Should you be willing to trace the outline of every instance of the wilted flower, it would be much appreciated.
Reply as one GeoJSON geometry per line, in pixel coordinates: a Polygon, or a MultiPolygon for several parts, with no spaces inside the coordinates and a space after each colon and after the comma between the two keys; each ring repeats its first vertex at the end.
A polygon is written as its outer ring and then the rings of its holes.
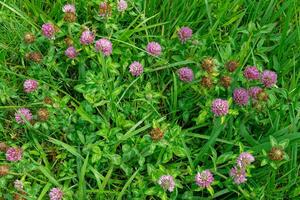
{"type": "Polygon", "coordinates": [[[62,193],[61,189],[57,188],[52,188],[49,194],[50,200],[61,200],[63,197],[63,191],[62,193]]]}
{"type": "Polygon", "coordinates": [[[234,180],[235,183],[238,184],[238,185],[243,183],[247,181],[246,177],[246,173],[244,168],[239,168],[236,166],[234,166],[230,171],[230,175],[234,180]]]}
{"type": "Polygon", "coordinates": [[[64,9],[62,9],[65,14],[64,19],[65,21],[70,22],[75,22],[76,20],[76,10],[74,5],[72,4],[67,4],[62,8],[64,9]]]}
{"type": "Polygon", "coordinates": [[[138,76],[143,73],[143,68],[142,64],[136,61],[135,61],[129,66],[130,70],[129,68],[130,73],[134,76],[138,76]]]}
{"type": "Polygon", "coordinates": [[[47,96],[46,96],[43,101],[44,101],[45,104],[51,105],[53,102],[51,98],[47,96]]]}
{"type": "Polygon", "coordinates": [[[77,54],[77,52],[75,48],[73,47],[75,46],[71,46],[67,48],[65,52],[65,54],[68,58],[72,59],[76,58],[77,54]]]}
{"type": "Polygon", "coordinates": [[[38,63],[42,61],[43,57],[41,53],[37,52],[31,52],[26,54],[26,59],[33,61],[38,63]]]}
{"type": "Polygon", "coordinates": [[[201,85],[207,88],[211,88],[213,85],[212,79],[209,77],[203,77],[201,80],[201,85]]]}
{"type": "Polygon", "coordinates": [[[101,2],[99,6],[99,15],[103,17],[110,16],[111,14],[111,5],[110,7],[109,3],[105,2],[101,2]]]}
{"type": "Polygon", "coordinates": [[[118,6],[118,11],[121,12],[125,11],[127,9],[128,5],[126,1],[124,0],[120,0],[119,2],[118,0],[118,4],[117,8],[118,6]]]}
{"type": "Polygon", "coordinates": [[[31,33],[26,33],[24,37],[24,41],[28,44],[33,43],[35,40],[35,35],[31,33]]]}
{"type": "Polygon", "coordinates": [[[152,140],[157,141],[163,138],[164,134],[164,132],[159,128],[153,128],[150,133],[150,135],[152,139],[152,140]]]}
{"type": "Polygon", "coordinates": [[[215,99],[212,103],[211,109],[215,116],[223,116],[228,114],[229,106],[228,101],[226,100],[219,99],[215,99]]]}
{"type": "Polygon", "coordinates": [[[265,72],[264,70],[261,77],[261,81],[264,85],[264,86],[268,88],[271,87],[276,84],[277,80],[277,74],[274,72],[269,70],[265,70],[265,72]]]}
{"type": "Polygon", "coordinates": [[[1,165],[0,168],[0,177],[3,176],[7,175],[9,172],[9,166],[7,165],[1,165]]]}
{"type": "Polygon", "coordinates": [[[256,87],[251,87],[248,91],[248,92],[250,96],[251,97],[256,100],[257,100],[259,96],[258,95],[264,90],[262,88],[258,87],[254,86],[256,87]]]}
{"type": "Polygon", "coordinates": [[[283,149],[284,148],[278,147],[272,147],[269,153],[269,157],[271,160],[278,161],[283,160],[284,155],[285,153],[283,149]]]}
{"type": "Polygon", "coordinates": [[[112,54],[112,43],[107,39],[103,38],[98,40],[97,40],[95,44],[95,47],[96,51],[100,51],[106,56],[108,56],[112,54]]]}
{"type": "Polygon", "coordinates": [[[53,24],[49,23],[46,23],[42,25],[42,32],[44,36],[50,39],[53,39],[54,37],[55,32],[55,28],[53,24]]]}
{"type": "Polygon", "coordinates": [[[202,64],[202,68],[209,73],[212,73],[214,69],[215,65],[215,63],[213,59],[214,58],[207,58],[203,60],[202,64]]]}
{"type": "Polygon", "coordinates": [[[87,30],[83,32],[82,33],[80,40],[80,43],[84,45],[87,45],[93,43],[95,38],[95,34],[92,32],[88,30],[87,30]]]}
{"type": "Polygon", "coordinates": [[[28,93],[32,92],[36,90],[38,86],[38,82],[36,80],[28,79],[30,80],[26,80],[23,85],[24,90],[27,94],[28,93]]]}
{"type": "Polygon", "coordinates": [[[253,66],[250,66],[246,67],[246,68],[243,73],[244,77],[248,79],[249,80],[258,80],[260,77],[260,73],[257,68],[258,67],[253,66]]]}
{"type": "Polygon", "coordinates": [[[163,177],[162,175],[158,181],[158,184],[165,190],[169,190],[167,191],[172,192],[174,190],[175,186],[175,182],[173,176],[169,175],[163,175],[163,177]]]}
{"type": "Polygon", "coordinates": [[[18,161],[22,159],[23,150],[21,148],[17,148],[11,147],[7,149],[6,154],[6,159],[9,161],[18,161]]]}
{"type": "Polygon", "coordinates": [[[244,168],[249,165],[253,162],[255,161],[255,159],[252,154],[251,154],[247,152],[242,152],[244,153],[241,153],[237,159],[237,166],[241,168],[244,168]]]}
{"type": "Polygon", "coordinates": [[[0,142],[0,151],[5,152],[7,151],[8,147],[6,143],[4,142],[0,142]]]}
{"type": "Polygon", "coordinates": [[[183,44],[185,42],[192,37],[192,33],[193,33],[192,29],[191,29],[188,27],[182,27],[178,32],[178,33],[179,38],[183,44]]]}
{"type": "Polygon", "coordinates": [[[243,88],[238,88],[234,90],[233,95],[234,102],[239,105],[242,106],[246,105],[248,103],[249,97],[247,90],[243,88]]]}
{"type": "Polygon", "coordinates": [[[19,191],[22,191],[24,186],[23,187],[23,182],[19,180],[15,180],[14,183],[14,188],[19,191]]]}
{"type": "Polygon", "coordinates": [[[73,41],[70,37],[66,37],[64,40],[65,44],[69,47],[69,46],[73,46],[73,41]]]}
{"type": "Polygon", "coordinates": [[[223,76],[220,81],[222,86],[226,88],[228,88],[230,86],[231,82],[231,77],[227,76],[223,76]]]}
{"type": "Polygon", "coordinates": [[[238,68],[239,64],[238,62],[232,60],[232,61],[227,62],[225,65],[227,69],[229,72],[233,72],[238,68]]]}
{"type": "Polygon", "coordinates": [[[194,73],[193,73],[192,69],[191,69],[187,67],[182,67],[184,68],[180,68],[178,71],[178,73],[180,80],[181,80],[185,82],[190,82],[192,81],[194,77],[194,73]]]}
{"type": "Polygon", "coordinates": [[[214,180],[213,174],[209,171],[211,170],[205,170],[200,173],[199,174],[199,171],[195,177],[195,181],[198,186],[205,188],[209,187],[214,180]]]}
{"type": "Polygon", "coordinates": [[[69,23],[74,22],[76,21],[76,14],[70,12],[66,12],[68,13],[65,13],[64,20],[67,22],[71,22],[69,23]]]}
{"type": "Polygon", "coordinates": [[[159,56],[161,53],[161,47],[159,43],[155,42],[152,42],[148,43],[148,44],[146,49],[149,54],[155,56],[159,56]]]}
{"type": "Polygon", "coordinates": [[[75,13],[76,11],[75,6],[72,4],[67,4],[62,8],[64,9],[62,9],[64,13],[75,13]]]}
{"type": "Polygon", "coordinates": [[[15,118],[17,123],[20,124],[25,124],[27,120],[28,121],[32,120],[32,114],[30,110],[26,108],[20,108],[15,114],[15,118]]]}
{"type": "Polygon", "coordinates": [[[46,121],[49,117],[49,111],[45,108],[41,108],[40,110],[39,108],[37,115],[38,113],[38,118],[42,121],[46,121]]]}

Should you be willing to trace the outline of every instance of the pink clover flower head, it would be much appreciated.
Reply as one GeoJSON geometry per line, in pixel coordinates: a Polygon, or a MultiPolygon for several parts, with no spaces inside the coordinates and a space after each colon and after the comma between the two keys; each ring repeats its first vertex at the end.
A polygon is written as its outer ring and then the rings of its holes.
{"type": "Polygon", "coordinates": [[[110,3],[105,2],[101,2],[99,6],[99,15],[102,17],[110,16],[111,14],[111,8],[109,4],[110,3]]]}
{"type": "Polygon", "coordinates": [[[68,58],[72,59],[76,58],[77,54],[77,52],[75,48],[73,47],[75,46],[71,46],[67,48],[65,52],[65,54],[68,58]]]}
{"type": "Polygon", "coordinates": [[[244,77],[249,80],[258,80],[260,77],[260,73],[256,66],[249,66],[247,67],[246,67],[243,73],[244,77]]]}
{"type": "Polygon", "coordinates": [[[126,1],[125,0],[121,0],[119,1],[118,2],[118,6],[117,7],[119,12],[121,12],[125,11],[128,7],[128,5],[126,1]]]}
{"type": "Polygon", "coordinates": [[[157,56],[161,55],[161,49],[162,51],[160,44],[156,42],[151,42],[147,45],[146,49],[149,54],[153,56],[157,56]]]}
{"type": "Polygon", "coordinates": [[[183,67],[178,70],[179,79],[183,81],[184,82],[191,82],[194,78],[194,74],[192,70],[193,69],[191,69],[187,67],[183,67]]]}
{"type": "Polygon", "coordinates": [[[187,40],[191,38],[193,33],[192,29],[191,29],[188,27],[182,27],[178,32],[179,39],[180,39],[182,43],[186,42],[187,40]]]}
{"type": "Polygon", "coordinates": [[[251,97],[256,100],[257,100],[259,96],[258,95],[264,90],[262,88],[255,86],[256,87],[251,87],[248,91],[248,92],[250,96],[251,97]]]}
{"type": "Polygon", "coordinates": [[[96,35],[92,32],[88,30],[86,30],[82,32],[80,39],[80,43],[84,45],[88,45],[94,42],[95,36],[96,35]]]}
{"type": "Polygon", "coordinates": [[[233,178],[234,182],[238,185],[246,182],[247,181],[246,177],[246,173],[244,168],[239,168],[236,166],[234,166],[230,171],[229,175],[233,178]]]}
{"type": "Polygon", "coordinates": [[[159,178],[158,183],[164,190],[168,190],[169,192],[173,192],[173,191],[175,187],[175,182],[173,176],[169,175],[164,175],[159,178]]]}
{"type": "Polygon", "coordinates": [[[264,71],[263,72],[261,78],[261,82],[263,83],[265,87],[269,88],[276,84],[277,80],[277,75],[274,71],[266,70],[264,71]]]}
{"type": "Polygon", "coordinates": [[[63,9],[62,9],[64,13],[71,13],[75,14],[76,10],[74,5],[72,4],[68,4],[64,5],[63,9]]]}
{"type": "Polygon", "coordinates": [[[11,147],[7,149],[6,154],[6,159],[9,161],[15,162],[21,160],[22,158],[23,152],[22,148],[15,147],[11,147]]]}
{"type": "Polygon", "coordinates": [[[255,161],[255,159],[253,155],[247,152],[242,152],[244,153],[241,153],[237,159],[237,166],[240,168],[244,168],[251,164],[251,163],[255,161]]]}
{"type": "Polygon", "coordinates": [[[36,80],[28,79],[27,81],[26,79],[23,85],[23,88],[26,93],[29,93],[35,91],[38,87],[38,82],[36,80]]]}
{"type": "Polygon", "coordinates": [[[107,39],[103,38],[98,40],[97,40],[95,44],[95,47],[96,51],[100,51],[106,56],[108,56],[112,54],[112,43],[107,39]]]}
{"type": "Polygon", "coordinates": [[[42,25],[42,34],[46,37],[50,39],[54,39],[55,32],[55,28],[53,24],[49,23],[46,23],[42,25]]]}
{"type": "Polygon", "coordinates": [[[249,96],[247,90],[243,88],[238,88],[234,90],[233,94],[233,98],[235,103],[241,106],[247,105],[249,98],[249,96]]]}
{"type": "Polygon", "coordinates": [[[32,120],[32,114],[30,110],[26,108],[20,108],[20,110],[19,108],[15,114],[15,118],[17,123],[20,124],[25,124],[27,120],[28,122],[32,120]]]}
{"type": "Polygon", "coordinates": [[[135,61],[129,66],[129,70],[132,75],[137,77],[138,76],[143,73],[144,70],[142,64],[136,61],[135,61]]]}
{"type": "Polygon", "coordinates": [[[220,98],[216,99],[212,102],[212,104],[211,109],[215,116],[224,116],[228,114],[229,109],[229,105],[227,100],[219,99],[220,98]]]}
{"type": "Polygon", "coordinates": [[[205,170],[200,173],[198,172],[196,176],[195,177],[195,181],[197,185],[203,188],[208,188],[214,180],[213,174],[209,171],[211,170],[205,170]]]}
{"type": "Polygon", "coordinates": [[[63,196],[63,193],[61,189],[57,188],[52,188],[50,192],[49,193],[50,200],[62,200],[63,196]]]}

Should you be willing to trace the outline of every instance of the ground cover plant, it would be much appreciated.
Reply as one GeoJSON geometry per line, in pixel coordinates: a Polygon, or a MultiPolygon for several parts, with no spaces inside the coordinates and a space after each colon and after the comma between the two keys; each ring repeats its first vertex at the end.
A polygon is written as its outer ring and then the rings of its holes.
{"type": "Polygon", "coordinates": [[[300,43],[299,14],[300,6],[297,0],[275,1],[225,0],[183,1],[137,0],[103,1],[99,0],[87,1],[32,1],[2,0],[0,4],[1,35],[0,68],[0,199],[165,199],[299,199],[300,191],[298,155],[300,106],[299,101],[299,51],[300,43]]]}

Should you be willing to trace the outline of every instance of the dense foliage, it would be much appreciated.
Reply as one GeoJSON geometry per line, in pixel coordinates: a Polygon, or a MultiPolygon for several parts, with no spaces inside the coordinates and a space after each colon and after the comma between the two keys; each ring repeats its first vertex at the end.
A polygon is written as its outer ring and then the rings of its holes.
{"type": "Polygon", "coordinates": [[[299,53],[300,47],[299,4],[297,0],[279,1],[250,1],[244,0],[206,1],[162,1],[158,0],[66,2],[62,0],[49,1],[13,1],[0,1],[0,45],[0,161],[0,199],[161,199],[298,199],[300,194],[298,156],[300,106],[299,101],[299,53]]]}

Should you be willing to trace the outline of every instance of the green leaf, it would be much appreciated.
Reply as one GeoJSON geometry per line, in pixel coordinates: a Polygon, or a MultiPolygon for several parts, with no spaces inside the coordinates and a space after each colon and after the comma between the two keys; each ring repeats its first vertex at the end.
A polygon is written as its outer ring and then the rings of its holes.
{"type": "Polygon", "coordinates": [[[233,157],[233,152],[227,152],[218,157],[216,163],[217,165],[225,163],[227,161],[231,160],[233,157]]]}
{"type": "Polygon", "coordinates": [[[206,110],[202,110],[199,114],[199,116],[198,117],[194,119],[197,125],[204,123],[207,117],[208,112],[206,110]]]}
{"type": "Polygon", "coordinates": [[[153,187],[151,187],[146,190],[145,193],[145,194],[151,196],[149,195],[154,195],[158,193],[161,189],[157,186],[153,187]]]}
{"type": "Polygon", "coordinates": [[[210,185],[207,189],[209,192],[212,197],[214,194],[214,190],[210,185]]]}
{"type": "Polygon", "coordinates": [[[165,163],[166,163],[172,159],[173,155],[173,154],[172,150],[169,146],[164,153],[163,156],[162,162],[165,163]]]}
{"type": "Polygon", "coordinates": [[[112,164],[116,165],[120,165],[122,161],[122,159],[120,155],[116,154],[110,156],[110,161],[111,159],[112,164]]]}
{"type": "Polygon", "coordinates": [[[89,155],[89,153],[86,157],[86,158],[83,165],[82,166],[80,170],[80,173],[78,187],[79,189],[78,194],[78,198],[81,199],[86,199],[86,183],[85,176],[88,165],[89,155]]]}
{"type": "Polygon", "coordinates": [[[69,152],[75,156],[83,160],[84,159],[73,146],[71,146],[65,143],[50,137],[49,136],[49,141],[54,144],[61,146],[69,152]]]}
{"type": "Polygon", "coordinates": [[[279,144],[279,146],[283,148],[284,149],[288,147],[289,143],[289,139],[286,139],[282,140],[279,144]]]}
{"type": "Polygon", "coordinates": [[[261,162],[261,166],[265,166],[267,163],[268,165],[268,163],[267,159],[263,159],[261,162]]]}
{"type": "Polygon", "coordinates": [[[186,157],[186,153],[185,149],[179,146],[175,147],[172,148],[174,154],[179,157],[183,157],[181,158],[186,157]]]}
{"type": "Polygon", "coordinates": [[[85,111],[81,105],[76,109],[76,110],[79,115],[80,115],[82,119],[91,123],[94,124],[94,123],[90,115],[85,111]]]}
{"type": "Polygon", "coordinates": [[[278,145],[277,141],[271,134],[269,137],[272,148],[273,147],[278,145]]]}
{"type": "Polygon", "coordinates": [[[50,182],[56,186],[60,186],[60,185],[56,179],[54,178],[52,174],[48,169],[41,165],[39,165],[38,169],[47,177],[50,182]]]}

